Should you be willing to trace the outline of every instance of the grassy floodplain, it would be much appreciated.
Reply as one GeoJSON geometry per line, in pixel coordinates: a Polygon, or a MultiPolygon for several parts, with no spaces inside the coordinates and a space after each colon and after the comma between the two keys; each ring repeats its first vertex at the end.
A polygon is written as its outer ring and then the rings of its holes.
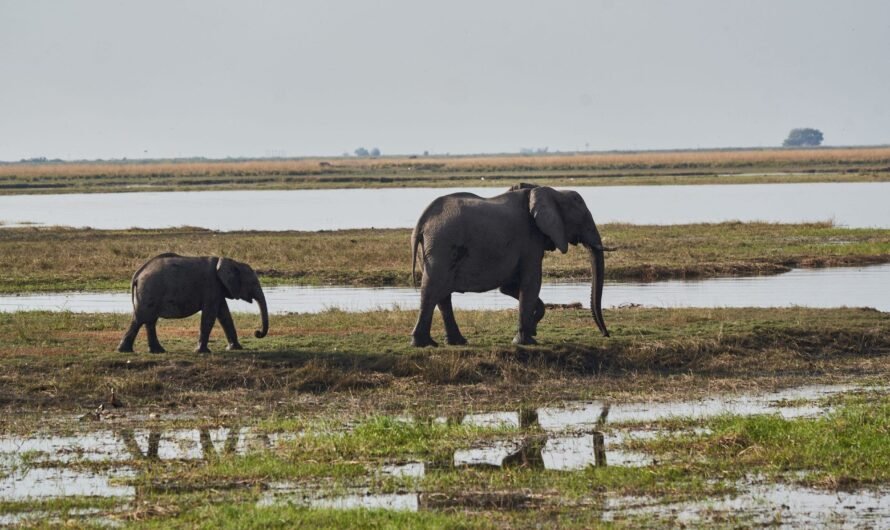
{"type": "Polygon", "coordinates": [[[537,155],[401,156],[374,158],[305,158],[299,159],[171,160],[0,164],[0,194],[31,193],[131,192],[146,191],[253,189],[296,189],[380,187],[510,186],[520,179],[534,179],[538,184],[561,186],[746,183],[883,181],[890,180],[890,147],[868,147],[799,149],[753,149],[542,154],[537,155]]]}
{"type": "MultiPolygon", "coordinates": [[[[259,273],[264,284],[341,284],[361,286],[411,286],[410,230],[354,230],[311,232],[218,232],[193,228],[158,230],[101,230],[33,227],[0,229],[0,293],[72,290],[127,290],[132,273],[149,257],[171,250],[185,255],[223,255],[250,263],[259,273]]],[[[646,281],[674,278],[700,278],[720,276],[774,274],[791,268],[872,264],[890,262],[890,229],[839,229],[827,223],[792,225],[756,223],[724,223],[664,226],[611,224],[599,227],[606,245],[618,249],[605,255],[607,279],[646,281]]],[[[577,246],[564,255],[552,251],[545,256],[544,271],[546,279],[589,279],[589,257],[577,246]]]]}
{"type": "MultiPolygon", "coordinates": [[[[625,309],[606,311],[613,338],[597,336],[586,310],[550,310],[539,328],[540,346],[520,349],[509,345],[515,318],[514,311],[461,311],[469,346],[414,350],[406,344],[414,312],[400,311],[273,316],[269,338],[244,340],[245,352],[223,352],[218,329],[208,355],[192,354],[196,319],[162,321],[159,331],[169,353],[124,355],[111,352],[127,319],[122,315],[30,312],[0,315],[0,402],[3,433],[157,430],[248,426],[265,432],[297,435],[249,455],[212,451],[199,460],[162,460],[138,456],[119,464],[76,460],[65,467],[100,473],[121,464],[134,469],[134,501],[81,498],[0,504],[3,513],[40,512],[38,525],[56,517],[82,525],[84,507],[132,527],[233,528],[261,526],[469,528],[559,526],[571,528],[663,526],[668,523],[650,514],[614,511],[609,499],[657,498],[663,503],[705,501],[741,490],[748,477],[818,488],[882,487],[890,480],[890,447],[885,443],[890,415],[890,397],[880,389],[832,398],[833,413],[815,418],[721,416],[704,420],[670,420],[640,427],[662,429],[669,434],[635,442],[630,448],[653,455],[654,462],[642,467],[590,467],[574,472],[550,471],[522,461],[504,468],[465,468],[431,465],[422,477],[382,475],[379,470],[388,463],[449,461],[453,451],[483,442],[543,436],[535,423],[516,428],[480,427],[430,421],[477,411],[534,409],[575,400],[672,401],[722,393],[755,392],[812,382],[883,384],[890,373],[885,362],[890,349],[890,322],[885,314],[865,309],[625,309]],[[262,501],[281,480],[297,492],[326,496],[418,492],[422,509],[418,513],[312,508],[286,502],[263,506],[262,501]],[[125,405],[101,421],[79,422],[74,418],[107,401],[112,386],[125,405]],[[611,509],[613,521],[601,521],[611,509]]],[[[736,527],[757,526],[742,509],[720,521],[736,527]]],[[[254,323],[253,315],[235,315],[241,330],[254,323]]],[[[50,466],[33,453],[25,466],[50,466]]],[[[136,351],[145,351],[144,336],[136,351]]],[[[443,333],[437,321],[433,333],[443,333]]]]}

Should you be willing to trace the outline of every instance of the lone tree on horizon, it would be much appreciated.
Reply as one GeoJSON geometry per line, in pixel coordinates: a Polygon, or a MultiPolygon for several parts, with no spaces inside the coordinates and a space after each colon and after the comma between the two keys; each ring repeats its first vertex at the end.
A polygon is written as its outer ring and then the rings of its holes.
{"type": "Polygon", "coordinates": [[[823,140],[823,133],[817,129],[811,128],[796,128],[791,130],[788,136],[783,143],[783,147],[797,147],[820,146],[823,140]]]}

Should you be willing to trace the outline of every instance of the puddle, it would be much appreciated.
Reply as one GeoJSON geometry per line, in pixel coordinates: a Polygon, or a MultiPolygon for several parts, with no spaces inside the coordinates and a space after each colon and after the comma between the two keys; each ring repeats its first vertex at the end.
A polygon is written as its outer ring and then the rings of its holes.
{"type": "Polygon", "coordinates": [[[454,454],[453,463],[454,467],[469,466],[483,466],[502,467],[509,457],[513,456],[519,453],[522,448],[522,441],[508,440],[496,440],[473,448],[457,450],[454,454]]]}
{"type": "Polygon", "coordinates": [[[116,479],[135,477],[134,472],[125,466],[102,472],[80,471],[59,467],[31,467],[35,464],[57,466],[80,462],[99,462],[113,464],[123,464],[135,460],[193,461],[212,458],[226,454],[242,454],[273,449],[281,441],[295,438],[293,433],[261,433],[248,428],[216,428],[212,429],[173,429],[165,431],[150,429],[99,430],[81,434],[61,436],[47,435],[24,436],[0,435],[0,501],[10,501],[28,498],[47,498],[79,496],[133,497],[134,487],[114,483],[116,479]]]}
{"type": "Polygon", "coordinates": [[[409,462],[411,463],[385,465],[380,469],[383,474],[395,477],[404,477],[421,478],[425,476],[426,466],[424,462],[409,462]]]}
{"type": "Polygon", "coordinates": [[[660,504],[657,499],[649,497],[627,497],[607,498],[603,519],[607,521],[615,521],[631,516],[641,515],[658,518],[664,524],[702,524],[725,523],[729,519],[740,517],[757,525],[773,525],[783,528],[839,527],[848,528],[886,528],[890,515],[890,490],[886,489],[850,492],[818,490],[800,486],[784,484],[755,484],[743,488],[739,495],[727,496],[700,501],[660,504]]]}
{"type": "Polygon", "coordinates": [[[327,497],[320,497],[315,492],[299,488],[290,483],[276,483],[269,486],[270,490],[264,493],[256,505],[260,507],[265,507],[283,504],[320,508],[330,508],[343,510],[360,509],[380,509],[398,511],[418,511],[420,503],[418,493],[374,494],[366,493],[357,493],[327,497]]]}
{"type": "MultiPolygon", "coordinates": [[[[89,226],[97,229],[156,228],[191,226],[227,231],[239,230],[331,230],[354,228],[411,228],[427,204],[439,196],[457,192],[471,192],[487,198],[503,193],[507,185],[496,188],[417,188],[306,190],[267,190],[16,195],[0,196],[0,223],[8,227],[30,222],[38,225],[89,226]]],[[[594,209],[594,216],[598,224],[615,222],[660,225],[731,221],[760,221],[790,223],[832,220],[840,225],[852,227],[890,227],[890,210],[886,206],[890,183],[790,183],[731,185],[574,187],[594,209]]]]}
{"type": "MultiPolygon", "coordinates": [[[[379,467],[378,474],[392,477],[421,478],[440,466],[452,467],[483,466],[500,468],[516,466],[571,472],[594,466],[640,466],[659,465],[651,455],[626,449],[631,441],[651,439],[658,436],[707,433],[704,429],[671,431],[655,428],[621,427],[629,423],[651,423],[675,417],[703,418],[719,414],[778,414],[788,418],[825,414],[829,409],[823,399],[847,392],[879,389],[848,385],[812,385],[763,394],[713,397],[687,402],[611,403],[605,424],[600,421],[603,403],[584,403],[563,408],[538,408],[536,416],[543,433],[519,431],[504,439],[487,441],[455,451],[448,462],[393,462],[379,467]]],[[[250,428],[221,428],[208,429],[106,429],[78,435],[0,436],[0,501],[77,496],[134,497],[134,487],[125,483],[136,474],[126,463],[143,459],[194,461],[226,454],[238,454],[275,449],[282,441],[295,439],[298,433],[263,433],[250,428]],[[75,470],[58,467],[78,462],[107,462],[121,467],[101,472],[75,470]],[[33,467],[34,463],[57,467],[33,467]]],[[[294,502],[303,505],[351,509],[355,508],[413,510],[454,500],[432,496],[428,506],[420,494],[369,495],[358,491],[335,497],[321,497],[303,486],[281,483],[271,485],[260,503],[294,502]]],[[[714,500],[717,511],[748,510],[755,502],[778,502],[823,516],[821,503],[829,502],[824,492],[784,486],[751,486],[742,495],[714,500]]],[[[697,504],[660,506],[653,499],[615,499],[610,512],[620,512],[623,506],[678,518],[708,517],[709,511],[697,504]]],[[[533,411],[507,412],[474,413],[460,418],[460,424],[513,429],[527,426],[535,415],[533,411]]],[[[876,501],[867,494],[856,494],[847,500],[871,507],[876,501]]]]}
{"type": "Polygon", "coordinates": [[[29,437],[6,435],[0,435],[0,468],[11,467],[26,460],[35,463],[108,462],[112,463],[143,459],[174,460],[199,460],[223,454],[238,454],[273,449],[281,441],[291,439],[296,435],[289,433],[260,433],[247,428],[234,429],[224,428],[210,429],[183,429],[166,431],[147,429],[100,430],[71,436],[38,435],[29,437]]]}
{"type": "MultiPolygon", "coordinates": [[[[712,397],[684,402],[619,403],[607,405],[602,402],[592,402],[562,407],[538,408],[537,413],[538,426],[549,434],[536,441],[531,437],[491,441],[456,451],[453,456],[453,466],[481,466],[502,467],[518,462],[528,465],[539,465],[548,470],[574,471],[594,465],[627,466],[636,467],[658,464],[653,455],[623,449],[629,442],[653,439],[660,436],[705,435],[709,430],[700,428],[671,431],[663,429],[637,429],[615,428],[624,424],[651,423],[677,418],[705,418],[725,414],[747,415],[764,414],[777,414],[785,418],[814,417],[829,412],[831,407],[818,403],[825,398],[868,388],[852,385],[811,385],[762,394],[712,397]],[[597,436],[602,436],[602,450],[598,456],[597,436]],[[606,423],[601,422],[601,415],[607,411],[606,423]]],[[[518,427],[520,414],[513,411],[466,415],[462,424],[518,427]]]]}
{"type": "Polygon", "coordinates": [[[614,441],[615,436],[604,435],[605,446],[601,463],[597,463],[595,438],[593,434],[586,434],[573,436],[552,438],[548,439],[542,451],[542,459],[544,468],[549,470],[568,471],[581,470],[591,466],[602,465],[625,467],[641,467],[653,464],[653,457],[644,453],[626,451],[612,447],[621,443],[614,441]]]}
{"type": "MultiPolygon", "coordinates": [[[[622,403],[611,404],[607,420],[608,424],[639,423],[656,422],[674,418],[706,418],[724,414],[746,415],[767,414],[778,414],[785,418],[810,417],[829,412],[830,408],[814,403],[822,399],[863,388],[853,385],[812,385],[763,394],[711,397],[693,401],[622,403]]],[[[595,428],[605,403],[601,402],[589,402],[557,408],[538,408],[538,421],[542,429],[549,432],[582,431],[595,428]]]]}
{"type": "Polygon", "coordinates": [[[309,506],[319,508],[331,508],[344,510],[355,509],[382,509],[398,511],[409,511],[416,512],[419,508],[419,498],[418,494],[413,493],[411,494],[385,494],[363,495],[349,495],[337,497],[319,499],[311,501],[309,506]]]}
{"type": "Polygon", "coordinates": [[[530,437],[522,439],[496,440],[479,444],[471,448],[454,451],[453,462],[454,467],[482,466],[489,467],[504,467],[517,464],[557,471],[575,471],[584,469],[590,466],[625,466],[638,467],[652,465],[654,461],[651,455],[622,449],[622,445],[634,437],[630,432],[615,431],[607,433],[599,432],[567,436],[545,437],[530,437]]]}
{"type": "Polygon", "coordinates": [[[501,428],[506,429],[518,429],[520,426],[520,416],[518,412],[495,412],[489,413],[466,414],[461,422],[461,425],[495,429],[501,428]]]}
{"type": "Polygon", "coordinates": [[[117,483],[117,482],[135,477],[135,472],[129,468],[120,468],[100,473],[59,468],[28,468],[9,470],[7,475],[0,479],[0,501],[18,501],[77,496],[106,497],[124,497],[131,498],[135,496],[135,487],[117,483]]]}
{"type": "MultiPolygon", "coordinates": [[[[890,311],[890,297],[885,295],[890,288],[890,264],[862,267],[848,267],[813,269],[796,269],[786,273],[772,276],[717,278],[701,280],[674,280],[645,283],[606,281],[603,301],[604,307],[611,308],[635,304],[656,307],[785,307],[793,305],[811,307],[870,307],[883,311],[890,311]]],[[[419,292],[411,288],[386,287],[382,288],[290,286],[268,286],[265,290],[270,312],[274,314],[292,313],[317,313],[335,308],[352,312],[399,308],[407,310],[417,309],[419,302],[419,292]]],[[[41,294],[0,295],[0,313],[29,310],[56,311],[129,313],[133,310],[130,294],[121,292],[65,292],[41,294]]],[[[589,303],[590,282],[553,282],[542,285],[541,297],[546,303],[559,304],[581,303],[586,308],[589,303]]],[[[458,310],[489,310],[516,309],[517,301],[494,290],[486,293],[454,293],[452,302],[458,310]]],[[[256,305],[234,300],[229,305],[233,312],[259,314],[256,305]]]]}
{"type": "Polygon", "coordinates": [[[277,491],[266,492],[256,505],[262,507],[286,504],[309,507],[330,508],[342,510],[365,509],[378,509],[399,511],[484,509],[493,510],[512,510],[531,509],[541,505],[542,498],[521,493],[507,492],[475,492],[464,494],[446,494],[434,492],[411,493],[375,494],[362,492],[326,497],[320,497],[312,491],[284,488],[277,491]]]}

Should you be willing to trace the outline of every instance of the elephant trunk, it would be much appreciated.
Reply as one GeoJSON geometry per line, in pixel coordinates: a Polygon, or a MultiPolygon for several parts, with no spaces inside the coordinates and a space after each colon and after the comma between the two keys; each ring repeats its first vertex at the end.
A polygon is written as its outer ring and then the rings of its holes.
{"type": "Polygon", "coordinates": [[[602,310],[602,296],[604,281],[604,250],[598,234],[596,234],[595,242],[586,245],[590,255],[592,275],[590,301],[591,313],[594,321],[604,337],[610,337],[604,320],[602,310]]]}
{"type": "Polygon", "coordinates": [[[258,287],[256,292],[253,297],[257,302],[259,306],[261,314],[262,326],[262,330],[256,330],[254,334],[256,338],[262,338],[266,336],[269,328],[269,320],[266,300],[262,288],[258,287]]]}

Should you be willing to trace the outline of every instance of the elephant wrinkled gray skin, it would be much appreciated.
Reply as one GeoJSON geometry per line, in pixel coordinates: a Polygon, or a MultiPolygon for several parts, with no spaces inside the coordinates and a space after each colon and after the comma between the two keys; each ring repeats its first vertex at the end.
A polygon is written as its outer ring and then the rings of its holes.
{"type": "Polygon", "coordinates": [[[452,292],[482,292],[497,288],[503,293],[519,300],[519,328],[513,342],[522,345],[535,344],[536,327],[546,311],[539,296],[542,280],[542,262],[545,251],[558,249],[565,254],[569,245],[582,244],[590,251],[592,272],[591,311],[594,321],[603,335],[608,337],[601,306],[604,272],[604,248],[592,216],[580,195],[573,191],[562,191],[521,183],[502,195],[486,199],[470,193],[457,193],[437,198],[423,212],[412,234],[412,276],[417,259],[417,248],[421,247],[422,272],[420,313],[411,337],[414,346],[437,346],[429,334],[434,308],[438,306],[444,321],[447,343],[453,345],[467,344],[455,321],[451,300],[452,292]]]}
{"type": "Polygon", "coordinates": [[[151,353],[161,353],[165,351],[158,341],[156,327],[157,318],[184,318],[201,311],[200,334],[196,352],[209,353],[208,344],[209,336],[214,323],[218,319],[226,335],[229,350],[241,349],[226,298],[243,300],[247,302],[257,301],[261,311],[262,329],[255,332],[257,339],[267,335],[269,324],[266,300],[257,275],[249,265],[225,258],[209,257],[186,257],[171,253],[165,253],[150,259],[137,270],[132,279],[131,291],[134,313],[130,326],[118,346],[118,352],[132,352],[134,341],[141,326],[145,325],[151,353]]]}

